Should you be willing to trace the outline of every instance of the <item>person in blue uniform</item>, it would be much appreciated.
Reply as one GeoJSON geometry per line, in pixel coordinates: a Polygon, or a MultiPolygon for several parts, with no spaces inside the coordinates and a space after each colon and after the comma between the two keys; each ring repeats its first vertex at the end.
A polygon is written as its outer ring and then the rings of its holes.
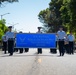
{"type": "Polygon", "coordinates": [[[14,32],[12,32],[12,26],[10,26],[9,25],[8,30],[5,35],[6,35],[6,36],[8,39],[8,51],[10,55],[8,56],[12,56],[13,55],[14,47],[14,39],[15,35],[14,37],[14,32]]]}
{"type": "MultiPolygon", "coordinates": [[[[38,48],[37,51],[38,49],[38,54],[42,54],[42,48],[38,48]]],[[[41,27],[38,27],[38,29],[37,33],[43,33],[41,31],[41,27]]]]}
{"type": "MultiPolygon", "coordinates": [[[[69,42],[67,37],[65,37],[64,40],[64,48],[66,53],[69,54],[69,42]]],[[[68,37],[68,34],[67,35],[68,37]]]]}
{"type": "Polygon", "coordinates": [[[5,55],[7,52],[7,39],[6,35],[3,35],[2,37],[3,49],[5,55]]]}
{"type": "Polygon", "coordinates": [[[71,30],[69,35],[68,35],[69,47],[69,54],[74,54],[74,42],[75,38],[73,34],[72,35],[72,31],[71,30]]]}
{"type": "Polygon", "coordinates": [[[63,32],[63,27],[61,26],[58,31],[57,33],[58,39],[59,50],[60,56],[64,56],[64,39],[66,36],[66,34],[64,30],[63,32]]]}

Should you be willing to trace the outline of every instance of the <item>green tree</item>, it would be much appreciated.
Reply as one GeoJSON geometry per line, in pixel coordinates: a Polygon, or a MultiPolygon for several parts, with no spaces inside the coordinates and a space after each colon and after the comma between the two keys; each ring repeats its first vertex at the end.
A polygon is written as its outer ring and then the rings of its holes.
{"type": "Polygon", "coordinates": [[[58,29],[60,25],[64,26],[64,29],[65,27],[67,32],[67,30],[70,31],[71,29],[72,33],[73,31],[76,36],[76,0],[51,0],[51,2],[49,4],[49,8],[47,8],[44,10],[40,11],[39,15],[38,15],[40,22],[42,22],[44,27],[42,28],[46,30],[45,32],[56,32],[58,29]]]}
{"type": "Polygon", "coordinates": [[[18,2],[18,0],[0,0],[1,4],[3,2],[10,2],[8,3],[14,2],[18,2]]]}
{"type": "Polygon", "coordinates": [[[40,22],[43,23],[43,28],[42,26],[43,32],[48,32],[49,28],[48,24],[50,21],[50,16],[49,18],[50,14],[50,11],[48,7],[47,9],[40,11],[40,13],[38,15],[40,22]]]}
{"type": "Polygon", "coordinates": [[[60,10],[61,12],[61,16],[63,21],[64,27],[65,25],[68,29],[70,32],[70,30],[75,33],[76,36],[76,1],[74,0],[63,0],[63,4],[60,10]]]}
{"type": "Polygon", "coordinates": [[[0,41],[2,37],[8,29],[6,25],[5,26],[6,22],[3,18],[3,20],[0,20],[0,41]]]}
{"type": "Polygon", "coordinates": [[[47,29],[47,32],[56,32],[61,24],[62,25],[62,19],[61,19],[61,15],[60,14],[61,14],[60,9],[61,8],[62,2],[61,0],[51,0],[51,2],[49,3],[49,8],[47,8],[46,10],[40,11],[40,13],[39,14],[38,17],[39,17],[40,22],[42,21],[43,23],[44,28],[46,28],[47,29]],[[48,29],[47,29],[48,26],[48,29]],[[47,10],[48,10],[48,11],[47,10]]]}

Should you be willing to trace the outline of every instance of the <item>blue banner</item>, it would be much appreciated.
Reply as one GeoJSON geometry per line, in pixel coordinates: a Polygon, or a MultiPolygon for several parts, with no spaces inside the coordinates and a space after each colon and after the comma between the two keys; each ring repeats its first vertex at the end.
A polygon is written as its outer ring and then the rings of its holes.
{"type": "Polygon", "coordinates": [[[55,34],[51,34],[39,33],[18,33],[16,36],[16,47],[21,48],[56,48],[56,35],[55,34]]]}

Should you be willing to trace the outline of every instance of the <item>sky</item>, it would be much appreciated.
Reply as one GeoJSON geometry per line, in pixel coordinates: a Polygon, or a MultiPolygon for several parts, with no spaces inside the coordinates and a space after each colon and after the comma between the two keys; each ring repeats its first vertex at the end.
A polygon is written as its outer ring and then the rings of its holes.
{"type": "Polygon", "coordinates": [[[6,19],[6,25],[8,26],[13,25],[14,26],[14,30],[15,29],[19,32],[20,31],[28,33],[29,32],[33,33],[37,32],[37,27],[44,25],[39,21],[38,16],[38,15],[40,11],[45,9],[49,7],[49,4],[51,0],[19,0],[19,2],[16,2],[15,4],[15,2],[11,4],[8,3],[8,4],[5,5],[7,6],[0,8],[0,18],[1,20],[1,15],[5,14],[7,15],[2,16],[2,19],[6,19]],[[6,14],[6,13],[10,13],[11,14],[6,14]]]}

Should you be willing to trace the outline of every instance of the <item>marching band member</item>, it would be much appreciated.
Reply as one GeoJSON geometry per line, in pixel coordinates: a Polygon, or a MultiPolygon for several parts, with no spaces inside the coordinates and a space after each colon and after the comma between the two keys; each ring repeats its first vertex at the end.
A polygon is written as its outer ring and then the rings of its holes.
{"type": "Polygon", "coordinates": [[[9,25],[8,30],[5,35],[6,35],[6,36],[8,39],[8,52],[11,54],[8,56],[12,56],[13,55],[14,47],[14,32],[12,32],[12,26],[10,26],[9,25]]]}
{"type": "MultiPolygon", "coordinates": [[[[42,54],[42,48],[38,48],[38,55],[39,53],[42,54]]],[[[38,27],[38,29],[37,33],[43,33],[41,31],[41,27],[38,27]]]]}
{"type": "Polygon", "coordinates": [[[74,42],[75,38],[71,31],[70,30],[70,34],[68,36],[69,46],[69,50],[70,54],[74,54],[74,42]]]}
{"type": "Polygon", "coordinates": [[[6,54],[7,48],[7,39],[6,35],[3,35],[2,38],[3,48],[4,54],[6,54]]]}
{"type": "Polygon", "coordinates": [[[57,33],[58,37],[58,41],[59,49],[60,56],[64,56],[64,37],[66,37],[66,35],[65,30],[64,32],[62,27],[60,27],[58,32],[57,33]]]}

